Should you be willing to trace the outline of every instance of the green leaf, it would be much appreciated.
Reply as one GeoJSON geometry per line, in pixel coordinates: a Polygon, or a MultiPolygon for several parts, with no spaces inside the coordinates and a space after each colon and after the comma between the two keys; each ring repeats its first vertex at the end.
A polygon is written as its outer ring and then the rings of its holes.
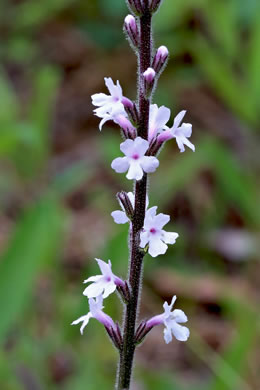
{"type": "Polygon", "coordinates": [[[30,299],[35,280],[43,265],[50,261],[55,255],[60,243],[62,228],[62,213],[55,199],[48,197],[41,201],[24,215],[18,225],[7,250],[0,260],[0,305],[1,309],[0,332],[0,342],[3,342],[7,332],[19,317],[30,299]]]}

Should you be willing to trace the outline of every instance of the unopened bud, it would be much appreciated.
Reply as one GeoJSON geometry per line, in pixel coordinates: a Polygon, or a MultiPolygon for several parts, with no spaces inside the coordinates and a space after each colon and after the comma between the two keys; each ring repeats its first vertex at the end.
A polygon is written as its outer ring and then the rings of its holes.
{"type": "Polygon", "coordinates": [[[154,85],[156,73],[154,69],[153,68],[149,68],[143,73],[144,79],[144,90],[146,97],[149,97],[151,95],[154,85]]]}
{"type": "Polygon", "coordinates": [[[154,13],[155,12],[157,11],[162,1],[163,0],[151,0],[150,6],[149,7],[150,11],[154,13]]]}
{"type": "Polygon", "coordinates": [[[137,108],[136,103],[133,102],[129,99],[125,97],[123,97],[122,101],[121,101],[124,106],[125,110],[127,113],[131,121],[135,124],[137,124],[139,120],[139,116],[137,108]]]}
{"type": "Polygon", "coordinates": [[[143,8],[141,0],[126,0],[129,8],[135,15],[139,16],[143,14],[143,8]]]}
{"type": "Polygon", "coordinates": [[[117,198],[121,206],[125,212],[127,216],[130,220],[132,220],[134,213],[134,209],[132,204],[127,193],[124,191],[120,191],[122,192],[117,193],[117,198]]]}
{"type": "Polygon", "coordinates": [[[158,73],[165,67],[169,54],[169,52],[166,46],[163,46],[159,47],[154,57],[152,66],[154,70],[158,73]]]}
{"type": "Polygon", "coordinates": [[[129,120],[128,118],[127,118],[123,115],[118,115],[116,118],[116,123],[118,123],[121,128],[126,139],[130,138],[131,139],[135,139],[137,135],[136,129],[135,128],[129,120]]]}
{"type": "Polygon", "coordinates": [[[135,344],[137,345],[141,343],[144,339],[147,334],[149,333],[152,328],[152,326],[147,326],[147,322],[146,321],[142,321],[138,327],[135,334],[135,344]]]}
{"type": "Polygon", "coordinates": [[[128,304],[130,301],[131,295],[129,286],[127,281],[125,281],[123,286],[117,286],[117,290],[121,296],[124,303],[128,304]]]}
{"type": "Polygon", "coordinates": [[[130,42],[134,47],[134,48],[138,48],[139,47],[140,37],[139,30],[134,16],[130,15],[127,15],[124,22],[124,27],[130,42]]]}
{"type": "Polygon", "coordinates": [[[119,350],[123,349],[122,348],[122,336],[120,327],[118,323],[117,324],[116,322],[115,327],[105,327],[108,334],[115,347],[119,350]]]}

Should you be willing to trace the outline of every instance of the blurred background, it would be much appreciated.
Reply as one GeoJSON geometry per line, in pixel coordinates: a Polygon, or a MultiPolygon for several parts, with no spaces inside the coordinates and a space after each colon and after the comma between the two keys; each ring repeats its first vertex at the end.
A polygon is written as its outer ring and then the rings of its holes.
{"type": "MultiPolygon", "coordinates": [[[[0,265],[0,390],[81,390],[112,389],[116,372],[117,354],[99,323],[91,320],[82,337],[77,326],[70,326],[71,321],[88,312],[87,299],[82,296],[84,279],[99,272],[93,257],[112,260],[114,273],[126,278],[128,253],[127,242],[127,226],[115,225],[109,213],[118,208],[115,196],[118,189],[131,190],[132,183],[112,171],[109,164],[119,153],[120,133],[110,122],[99,134],[97,118],[92,113],[91,94],[105,91],[103,76],[120,80],[125,95],[134,100],[136,91],[136,59],[122,33],[123,19],[128,12],[124,0],[2,0],[0,6],[0,265]]],[[[196,154],[190,151],[180,154],[175,142],[169,142],[160,155],[161,167],[150,179],[150,205],[159,205],[159,211],[172,215],[168,230],[181,234],[175,245],[169,247],[166,255],[156,258],[146,257],[140,317],[149,317],[161,312],[163,302],[176,294],[178,298],[176,305],[188,314],[191,337],[187,343],[173,342],[167,346],[163,339],[163,327],[155,328],[137,351],[134,390],[260,390],[260,314],[259,310],[260,282],[259,133],[260,113],[260,4],[258,0],[166,0],[154,20],[155,46],[166,45],[171,53],[169,64],[162,76],[154,99],[157,104],[171,107],[173,117],[182,109],[189,110],[184,120],[193,124],[192,142],[196,145],[196,154]]],[[[106,299],[106,312],[116,319],[121,320],[121,308],[116,295],[106,299]]]]}

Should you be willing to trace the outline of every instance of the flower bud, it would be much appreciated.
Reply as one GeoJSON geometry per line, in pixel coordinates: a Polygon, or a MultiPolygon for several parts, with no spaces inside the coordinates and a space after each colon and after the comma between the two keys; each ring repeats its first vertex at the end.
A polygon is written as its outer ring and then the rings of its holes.
{"type": "Polygon", "coordinates": [[[150,11],[154,13],[155,12],[157,11],[162,1],[160,0],[151,0],[150,6],[149,7],[150,11]]]}
{"type": "Polygon", "coordinates": [[[144,79],[144,90],[146,97],[149,97],[151,95],[153,88],[155,80],[156,73],[154,69],[153,68],[149,68],[143,73],[144,79]]]}
{"type": "Polygon", "coordinates": [[[117,198],[120,204],[124,210],[127,216],[130,220],[132,220],[134,213],[133,205],[132,204],[130,199],[129,198],[127,193],[123,191],[122,191],[118,193],[117,194],[117,198]]]}
{"type": "Polygon", "coordinates": [[[144,339],[147,334],[149,333],[152,328],[152,326],[147,326],[147,322],[146,321],[142,321],[139,325],[136,331],[135,336],[135,344],[137,345],[141,343],[144,339]]]}
{"type": "Polygon", "coordinates": [[[141,0],[126,0],[127,4],[129,8],[135,15],[139,16],[143,14],[143,8],[141,0]]]}
{"type": "Polygon", "coordinates": [[[139,120],[139,116],[137,108],[136,103],[133,102],[129,99],[123,96],[122,103],[124,106],[125,110],[127,113],[131,121],[135,124],[137,124],[139,120]]]}
{"type": "Polygon", "coordinates": [[[136,48],[139,46],[140,36],[137,24],[134,16],[130,15],[127,15],[124,22],[124,27],[128,37],[133,46],[136,48]]]}
{"type": "Polygon", "coordinates": [[[158,73],[165,67],[169,54],[168,48],[164,46],[160,46],[162,47],[159,47],[154,57],[152,66],[154,70],[158,73]]]}
{"type": "Polygon", "coordinates": [[[115,327],[105,327],[106,330],[109,336],[115,347],[119,350],[123,349],[122,348],[122,345],[123,341],[120,327],[118,323],[117,324],[116,322],[115,327]]]}

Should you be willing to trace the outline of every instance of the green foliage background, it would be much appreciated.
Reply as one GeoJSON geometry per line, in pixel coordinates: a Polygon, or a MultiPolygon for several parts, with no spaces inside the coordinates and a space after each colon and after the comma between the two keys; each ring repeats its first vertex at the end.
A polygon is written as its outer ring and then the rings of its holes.
{"type": "MultiPolygon", "coordinates": [[[[109,213],[117,208],[115,193],[122,189],[131,190],[131,184],[110,169],[111,160],[118,155],[120,138],[117,128],[106,126],[100,135],[97,119],[92,115],[91,94],[104,90],[103,77],[108,76],[120,80],[125,95],[134,99],[136,84],[136,59],[122,33],[122,23],[127,10],[123,0],[2,0],[0,4],[0,273],[0,390],[77,390],[113,389],[116,370],[117,355],[99,324],[91,321],[83,336],[69,323],[88,311],[87,299],[82,296],[82,281],[97,271],[94,257],[112,260],[115,273],[126,277],[128,252],[126,227],[114,225],[109,213]]],[[[177,306],[183,308],[188,315],[191,337],[185,345],[175,341],[166,347],[161,329],[154,330],[138,350],[133,390],[258,390],[260,386],[259,336],[260,332],[259,299],[260,268],[259,264],[260,186],[259,178],[260,68],[260,4],[258,0],[165,0],[154,21],[155,46],[165,44],[171,52],[169,64],[162,76],[155,97],[157,103],[171,108],[173,117],[182,109],[188,110],[186,121],[193,123],[192,142],[196,143],[196,154],[189,151],[180,155],[174,142],[168,144],[160,154],[161,168],[150,179],[150,205],[159,204],[160,211],[170,214],[172,222],[167,229],[180,232],[180,239],[163,257],[146,259],[141,317],[148,317],[160,312],[163,301],[175,294],[179,297],[177,306]]],[[[116,319],[121,320],[121,309],[116,296],[106,300],[106,311],[116,319]]]]}

